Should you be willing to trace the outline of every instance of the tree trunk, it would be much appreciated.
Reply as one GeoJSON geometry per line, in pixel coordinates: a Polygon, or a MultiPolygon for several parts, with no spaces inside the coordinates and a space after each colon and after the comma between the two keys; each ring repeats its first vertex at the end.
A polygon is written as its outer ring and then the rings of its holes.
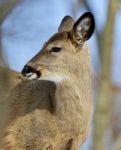
{"type": "MultiPolygon", "coordinates": [[[[14,7],[19,1],[20,0],[3,0],[0,5],[0,39],[2,39],[2,37],[1,32],[2,34],[1,30],[1,26],[4,20],[14,7]]],[[[1,40],[0,41],[0,65],[5,66],[5,63],[3,57],[3,52],[1,40]]]]}
{"type": "Polygon", "coordinates": [[[118,0],[110,0],[109,3],[109,7],[108,14],[107,23],[104,30],[103,35],[102,33],[103,37],[101,39],[101,58],[102,66],[101,79],[99,83],[99,90],[97,96],[96,106],[96,110],[94,116],[94,130],[93,143],[92,150],[106,150],[104,138],[106,131],[107,128],[109,124],[110,114],[112,102],[112,98],[111,94],[112,94],[110,89],[111,77],[111,59],[112,51],[113,39],[113,35],[115,19],[116,14],[118,5],[118,0]]]}

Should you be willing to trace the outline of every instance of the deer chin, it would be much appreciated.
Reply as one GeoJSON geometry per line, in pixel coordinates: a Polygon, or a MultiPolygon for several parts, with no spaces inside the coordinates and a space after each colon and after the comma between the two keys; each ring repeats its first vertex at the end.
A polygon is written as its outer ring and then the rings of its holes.
{"type": "Polygon", "coordinates": [[[27,74],[26,73],[26,77],[30,80],[42,80],[54,82],[56,84],[62,81],[64,78],[63,76],[59,75],[58,74],[53,72],[53,74],[50,70],[46,69],[40,69],[42,70],[38,71],[31,72],[27,74]]]}
{"type": "Polygon", "coordinates": [[[47,74],[50,72],[46,70],[47,71],[42,72],[44,73],[38,71],[34,72],[29,72],[31,73],[26,74],[27,79],[32,80],[42,80],[54,82],[56,84],[57,84],[66,78],[57,74],[51,74],[53,75],[47,74]]]}
{"type": "Polygon", "coordinates": [[[56,84],[60,83],[63,79],[64,81],[64,77],[60,76],[42,76],[44,77],[40,77],[39,80],[42,80],[54,82],[56,84]]]}

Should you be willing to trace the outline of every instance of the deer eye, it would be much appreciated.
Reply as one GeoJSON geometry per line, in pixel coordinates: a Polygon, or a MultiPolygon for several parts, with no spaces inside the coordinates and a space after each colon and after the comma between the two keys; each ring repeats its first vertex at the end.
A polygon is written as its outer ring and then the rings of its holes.
{"type": "Polygon", "coordinates": [[[55,52],[56,53],[61,51],[61,48],[59,47],[53,47],[51,50],[51,52],[55,52]]]}

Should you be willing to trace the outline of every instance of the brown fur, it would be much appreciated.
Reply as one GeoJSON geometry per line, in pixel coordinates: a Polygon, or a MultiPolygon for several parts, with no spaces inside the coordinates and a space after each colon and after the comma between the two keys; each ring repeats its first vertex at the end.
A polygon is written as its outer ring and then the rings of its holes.
{"type": "Polygon", "coordinates": [[[90,67],[90,61],[88,49],[81,47],[82,48],[76,47],[69,35],[68,37],[69,32],[60,32],[56,34],[45,44],[43,48],[28,64],[37,69],[41,71],[42,75],[38,81],[29,81],[25,79],[15,86],[4,100],[9,102],[9,115],[8,120],[5,127],[5,132],[2,145],[2,150],[79,150],[79,145],[83,143],[87,137],[88,133],[89,127],[92,111],[92,101],[90,67]],[[56,78],[57,75],[65,77],[62,81],[55,83],[51,81],[42,81],[41,78],[45,77],[49,80],[48,76],[52,76],[56,78]],[[51,55],[49,51],[53,46],[61,46],[62,49],[60,53],[55,56],[51,55]]]}

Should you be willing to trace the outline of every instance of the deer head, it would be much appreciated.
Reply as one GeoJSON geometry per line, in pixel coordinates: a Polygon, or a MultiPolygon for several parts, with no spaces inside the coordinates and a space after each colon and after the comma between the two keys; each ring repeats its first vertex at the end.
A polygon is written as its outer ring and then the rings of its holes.
{"type": "Polygon", "coordinates": [[[40,52],[27,63],[24,67],[22,71],[23,76],[25,76],[29,79],[33,79],[44,80],[52,81],[56,83],[60,82],[61,80],[73,78],[75,76],[80,74],[81,72],[81,63],[82,65],[81,59],[83,51],[85,51],[84,44],[91,36],[93,34],[95,25],[94,20],[93,14],[89,12],[85,12],[75,23],[72,17],[68,16],[64,17],[59,27],[58,32],[51,37],[44,45],[40,52]]]}

